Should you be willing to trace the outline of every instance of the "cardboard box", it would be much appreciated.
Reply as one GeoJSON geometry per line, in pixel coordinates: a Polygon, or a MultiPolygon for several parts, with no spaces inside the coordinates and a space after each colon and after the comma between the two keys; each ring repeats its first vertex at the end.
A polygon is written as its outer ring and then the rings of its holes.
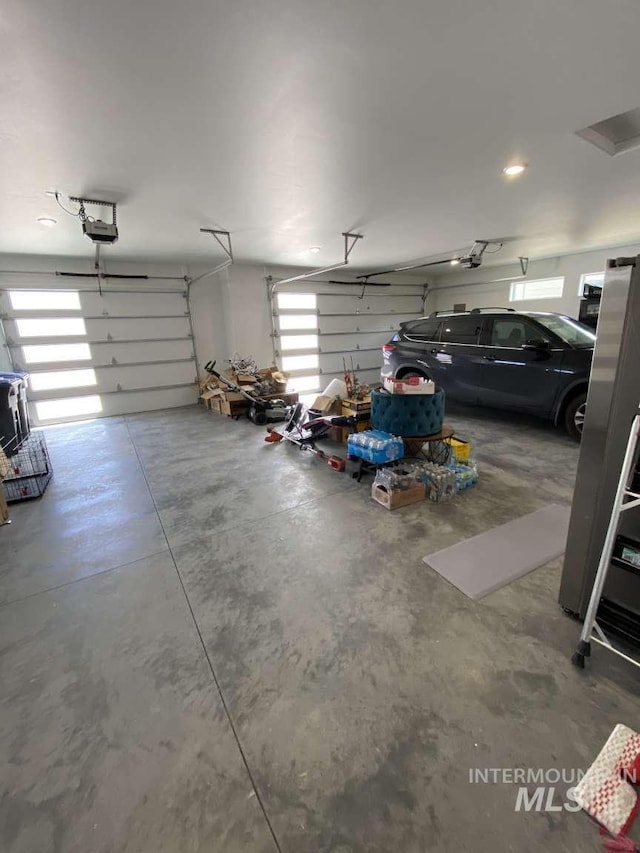
{"type": "Polygon", "coordinates": [[[463,464],[468,464],[470,457],[470,451],[471,447],[470,442],[465,441],[454,437],[455,438],[451,438],[451,443],[452,455],[457,462],[463,464]]]}
{"type": "Polygon", "coordinates": [[[435,394],[435,384],[430,380],[424,380],[418,377],[412,377],[405,380],[396,380],[389,378],[384,378],[384,389],[392,394],[435,394]]]}
{"type": "Polygon", "coordinates": [[[0,481],[0,525],[4,524],[8,521],[9,515],[8,506],[5,498],[4,489],[0,481]]]}
{"type": "Polygon", "coordinates": [[[328,435],[329,439],[339,444],[344,445],[347,443],[348,436],[354,432],[360,432],[371,429],[371,424],[369,416],[365,413],[361,416],[362,420],[358,419],[354,429],[347,427],[332,427],[329,431],[328,435]]]}
{"type": "Polygon", "coordinates": [[[423,501],[425,498],[425,487],[424,483],[420,483],[410,489],[402,490],[387,491],[384,487],[377,485],[372,485],[372,498],[387,509],[391,510],[423,501]]]}
{"type": "Polygon", "coordinates": [[[332,397],[320,395],[314,401],[310,408],[316,411],[320,411],[324,414],[341,414],[341,402],[332,397]]]}
{"type": "Polygon", "coordinates": [[[0,482],[9,474],[10,468],[10,464],[4,451],[0,446],[0,482]]]}
{"type": "Polygon", "coordinates": [[[206,398],[202,395],[203,402],[206,408],[211,411],[217,412],[219,413],[221,411],[222,397],[216,396],[206,398]]]}
{"type": "Polygon", "coordinates": [[[221,399],[220,406],[220,412],[232,418],[236,418],[245,413],[250,405],[248,401],[241,397],[241,395],[236,395],[240,397],[240,400],[221,399]]]}

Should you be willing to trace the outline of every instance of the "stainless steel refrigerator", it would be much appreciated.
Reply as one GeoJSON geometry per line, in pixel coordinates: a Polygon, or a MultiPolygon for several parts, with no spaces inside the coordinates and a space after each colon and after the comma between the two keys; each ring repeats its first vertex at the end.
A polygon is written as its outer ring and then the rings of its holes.
{"type": "MultiPolygon", "coordinates": [[[[581,617],[585,615],[610,516],[632,420],[640,402],[640,256],[633,258],[619,258],[608,262],[598,320],[596,341],[565,557],[559,599],[564,609],[581,617]]],[[[619,561],[611,568],[604,591],[599,620],[620,634],[635,637],[640,627],[640,566],[633,567],[633,543],[637,542],[640,556],[640,506],[624,514],[620,530],[622,540],[631,543],[631,562],[619,561]]]]}

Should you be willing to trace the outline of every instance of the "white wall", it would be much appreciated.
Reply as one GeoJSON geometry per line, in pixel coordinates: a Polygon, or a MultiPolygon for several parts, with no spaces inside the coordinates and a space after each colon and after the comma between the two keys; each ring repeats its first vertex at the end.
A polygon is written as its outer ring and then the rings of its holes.
{"type": "Polygon", "coordinates": [[[260,367],[273,364],[273,349],[271,336],[272,328],[266,279],[267,272],[264,267],[246,264],[235,264],[220,273],[226,329],[227,359],[236,353],[243,357],[253,357],[260,367]]]}
{"type": "MultiPolygon", "coordinates": [[[[215,360],[219,367],[229,356],[223,299],[222,284],[218,276],[214,275],[195,282],[190,289],[190,303],[195,347],[200,377],[204,376],[204,365],[211,360],[215,360]]],[[[195,278],[199,273],[198,269],[188,271],[195,278]]]]}
{"type": "Polygon", "coordinates": [[[533,279],[565,276],[563,296],[557,299],[533,300],[509,303],[510,280],[517,278],[521,273],[519,264],[491,265],[486,264],[476,270],[442,274],[433,278],[431,290],[427,298],[427,312],[451,310],[455,303],[466,303],[467,309],[495,306],[531,310],[552,311],[578,318],[580,297],[579,292],[581,274],[604,271],[607,259],[640,254],[640,244],[632,245],[530,261],[526,278],[533,279]],[[503,278],[508,280],[499,282],[493,280],[503,278]]]}

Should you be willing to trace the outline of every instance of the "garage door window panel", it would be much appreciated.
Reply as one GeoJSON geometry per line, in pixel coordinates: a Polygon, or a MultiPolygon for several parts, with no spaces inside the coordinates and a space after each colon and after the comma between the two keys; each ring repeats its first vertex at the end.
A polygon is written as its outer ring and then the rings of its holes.
{"type": "Polygon", "coordinates": [[[29,381],[32,389],[37,392],[40,391],[64,389],[71,388],[96,386],[97,382],[96,374],[93,368],[83,369],[59,370],[37,373],[31,373],[29,381]]]}
{"type": "Polygon", "coordinates": [[[84,319],[80,317],[73,318],[50,318],[16,319],[15,322],[20,338],[39,337],[37,338],[56,337],[73,337],[86,335],[86,328],[84,319]]]}
{"type": "Polygon", "coordinates": [[[22,347],[23,357],[26,363],[30,365],[71,361],[87,361],[91,360],[91,350],[89,344],[85,343],[75,343],[73,344],[31,345],[26,345],[22,347]]]}
{"type": "Polygon", "coordinates": [[[292,314],[288,315],[279,315],[279,327],[281,331],[300,330],[316,330],[318,327],[318,319],[317,315],[311,315],[292,314]]]}
{"type": "Polygon", "coordinates": [[[6,318],[8,334],[16,365],[29,370],[32,378],[30,406],[36,423],[49,423],[188,404],[194,399],[194,355],[184,288],[164,291],[124,290],[101,295],[91,291],[68,291],[53,287],[47,290],[15,289],[8,291],[6,318]]]}
{"type": "Polygon", "coordinates": [[[78,291],[58,291],[16,290],[8,292],[12,309],[16,311],[51,311],[56,310],[65,311],[82,310],[78,291]]]}

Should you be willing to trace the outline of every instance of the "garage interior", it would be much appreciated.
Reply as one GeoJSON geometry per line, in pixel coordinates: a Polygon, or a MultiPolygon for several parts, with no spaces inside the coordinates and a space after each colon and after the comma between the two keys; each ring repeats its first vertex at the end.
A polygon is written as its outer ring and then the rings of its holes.
{"type": "Polygon", "coordinates": [[[637,660],[640,656],[640,462],[633,438],[640,342],[640,108],[638,104],[637,4],[491,2],[315,4],[285,0],[217,4],[9,0],[0,22],[3,191],[0,203],[0,736],[0,849],[9,853],[184,853],[350,853],[489,850],[547,851],[636,850],[634,765],[640,773],[637,660]],[[529,341],[525,330],[559,314],[580,339],[529,341]],[[597,572],[607,574],[591,634],[590,607],[597,572]],[[472,339],[453,336],[462,320],[474,330],[472,339]],[[492,373],[508,384],[487,397],[492,373]],[[543,412],[533,398],[544,393],[555,401],[543,412]],[[435,427],[410,427],[426,411],[435,427]]]}

